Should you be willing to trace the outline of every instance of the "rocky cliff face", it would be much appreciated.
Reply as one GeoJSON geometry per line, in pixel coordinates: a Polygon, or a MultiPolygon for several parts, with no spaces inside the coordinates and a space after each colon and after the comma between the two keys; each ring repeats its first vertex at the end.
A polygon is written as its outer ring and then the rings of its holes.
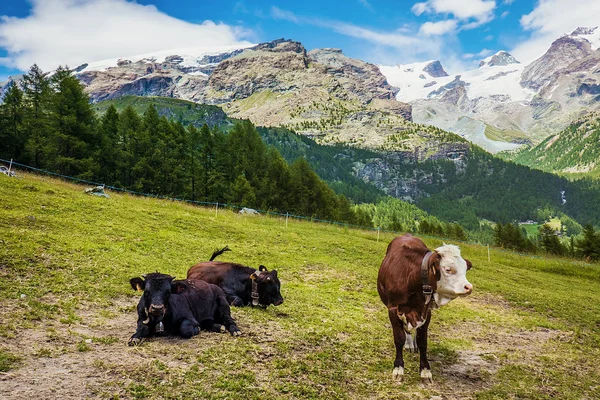
{"type": "Polygon", "coordinates": [[[423,69],[424,73],[425,72],[433,78],[444,77],[448,76],[447,72],[444,69],[440,61],[436,60],[427,64],[423,69]]]}

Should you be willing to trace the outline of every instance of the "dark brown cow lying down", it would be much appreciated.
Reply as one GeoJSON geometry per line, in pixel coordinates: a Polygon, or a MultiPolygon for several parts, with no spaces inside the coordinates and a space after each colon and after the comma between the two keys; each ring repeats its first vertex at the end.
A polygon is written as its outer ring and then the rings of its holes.
{"type": "Polygon", "coordinates": [[[260,265],[258,270],[236,263],[213,261],[216,257],[230,250],[227,246],[222,249],[215,251],[208,262],[201,262],[188,269],[187,278],[191,280],[202,280],[220,287],[224,292],[229,304],[239,307],[249,305],[265,308],[271,304],[277,306],[282,304],[284,300],[280,292],[280,283],[276,270],[268,271],[265,266],[260,265]]]}
{"type": "Polygon", "coordinates": [[[396,238],[390,243],[379,271],[377,287],[382,302],[387,306],[390,321],[392,326],[396,351],[393,373],[393,379],[402,381],[404,373],[404,363],[402,351],[405,344],[410,351],[420,351],[420,377],[426,382],[432,382],[432,375],[426,353],[428,328],[431,317],[431,309],[443,306],[457,297],[469,295],[473,288],[466,278],[466,271],[471,268],[471,263],[461,257],[459,247],[452,245],[444,245],[431,252],[420,239],[407,234],[396,238]],[[416,341],[413,337],[416,329],[416,341]]]}

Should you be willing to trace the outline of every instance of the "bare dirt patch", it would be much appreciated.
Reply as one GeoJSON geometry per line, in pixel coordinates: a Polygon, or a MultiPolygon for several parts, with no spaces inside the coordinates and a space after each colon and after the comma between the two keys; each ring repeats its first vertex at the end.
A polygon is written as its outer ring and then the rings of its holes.
{"type": "Polygon", "coordinates": [[[218,347],[223,341],[248,339],[260,346],[251,352],[254,360],[253,371],[259,378],[268,378],[268,371],[261,365],[275,355],[277,350],[273,344],[286,334],[276,320],[255,325],[240,316],[241,312],[233,308],[232,313],[243,333],[242,339],[234,339],[228,334],[202,332],[197,336],[188,340],[172,337],[151,338],[138,347],[127,347],[127,340],[134,331],[137,317],[129,299],[121,299],[113,302],[109,310],[104,309],[101,313],[93,305],[82,305],[78,312],[82,322],[75,324],[66,324],[53,320],[35,324],[34,329],[23,329],[14,337],[6,340],[0,348],[20,357],[22,361],[18,367],[0,376],[0,390],[2,399],[44,399],[123,398],[132,397],[129,387],[136,384],[135,376],[148,373],[156,375],[156,379],[159,383],[162,377],[180,380],[191,367],[201,365],[198,360],[207,349],[218,347]]]}

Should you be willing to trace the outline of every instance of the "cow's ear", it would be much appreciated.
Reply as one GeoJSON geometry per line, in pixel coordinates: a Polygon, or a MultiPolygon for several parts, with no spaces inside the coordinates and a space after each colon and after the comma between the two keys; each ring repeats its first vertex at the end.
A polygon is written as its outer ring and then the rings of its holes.
{"type": "Polygon", "coordinates": [[[255,272],[251,274],[250,277],[252,280],[256,280],[258,276],[256,272],[255,272]]]}
{"type": "Polygon", "coordinates": [[[143,279],[139,277],[135,277],[130,279],[130,283],[133,289],[133,290],[142,291],[144,290],[145,283],[143,279]]]}
{"type": "Polygon", "coordinates": [[[436,280],[440,280],[441,276],[440,267],[441,256],[438,252],[434,251],[430,257],[429,260],[428,264],[428,268],[433,270],[434,274],[435,274],[436,280]]]}
{"type": "Polygon", "coordinates": [[[272,270],[271,273],[274,278],[277,278],[277,272],[276,270],[272,270]]]}
{"type": "Polygon", "coordinates": [[[183,281],[176,281],[171,283],[171,293],[175,294],[179,294],[187,290],[188,288],[188,284],[183,281]]]}
{"type": "Polygon", "coordinates": [[[470,270],[472,268],[472,264],[469,260],[465,259],[466,264],[467,266],[467,270],[470,270]]]}
{"type": "Polygon", "coordinates": [[[260,265],[259,267],[259,271],[262,272],[268,272],[268,270],[264,265],[260,265]]]}

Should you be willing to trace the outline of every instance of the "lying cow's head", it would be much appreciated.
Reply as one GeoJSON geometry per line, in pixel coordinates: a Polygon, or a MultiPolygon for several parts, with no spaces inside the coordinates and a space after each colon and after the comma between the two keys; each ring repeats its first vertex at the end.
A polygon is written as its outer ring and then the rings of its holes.
{"type": "Polygon", "coordinates": [[[156,273],[152,273],[143,276],[143,278],[137,277],[131,279],[130,283],[133,289],[143,291],[142,301],[147,314],[152,317],[161,319],[166,314],[170,295],[173,293],[180,293],[186,290],[187,286],[185,282],[179,281],[173,282],[174,277],[164,274],[156,273]]]}
{"type": "Polygon", "coordinates": [[[445,245],[436,249],[432,255],[429,262],[431,267],[435,270],[437,280],[436,299],[436,303],[441,306],[460,296],[465,296],[471,294],[473,287],[468,281],[466,277],[466,272],[470,269],[472,265],[469,261],[462,258],[460,254],[460,249],[454,245],[445,245]]]}
{"type": "Polygon", "coordinates": [[[277,270],[268,271],[265,266],[261,265],[258,271],[254,272],[251,277],[257,284],[257,289],[259,297],[258,300],[260,305],[267,306],[271,304],[277,306],[283,303],[283,298],[280,292],[280,282],[277,276],[277,270]]]}

